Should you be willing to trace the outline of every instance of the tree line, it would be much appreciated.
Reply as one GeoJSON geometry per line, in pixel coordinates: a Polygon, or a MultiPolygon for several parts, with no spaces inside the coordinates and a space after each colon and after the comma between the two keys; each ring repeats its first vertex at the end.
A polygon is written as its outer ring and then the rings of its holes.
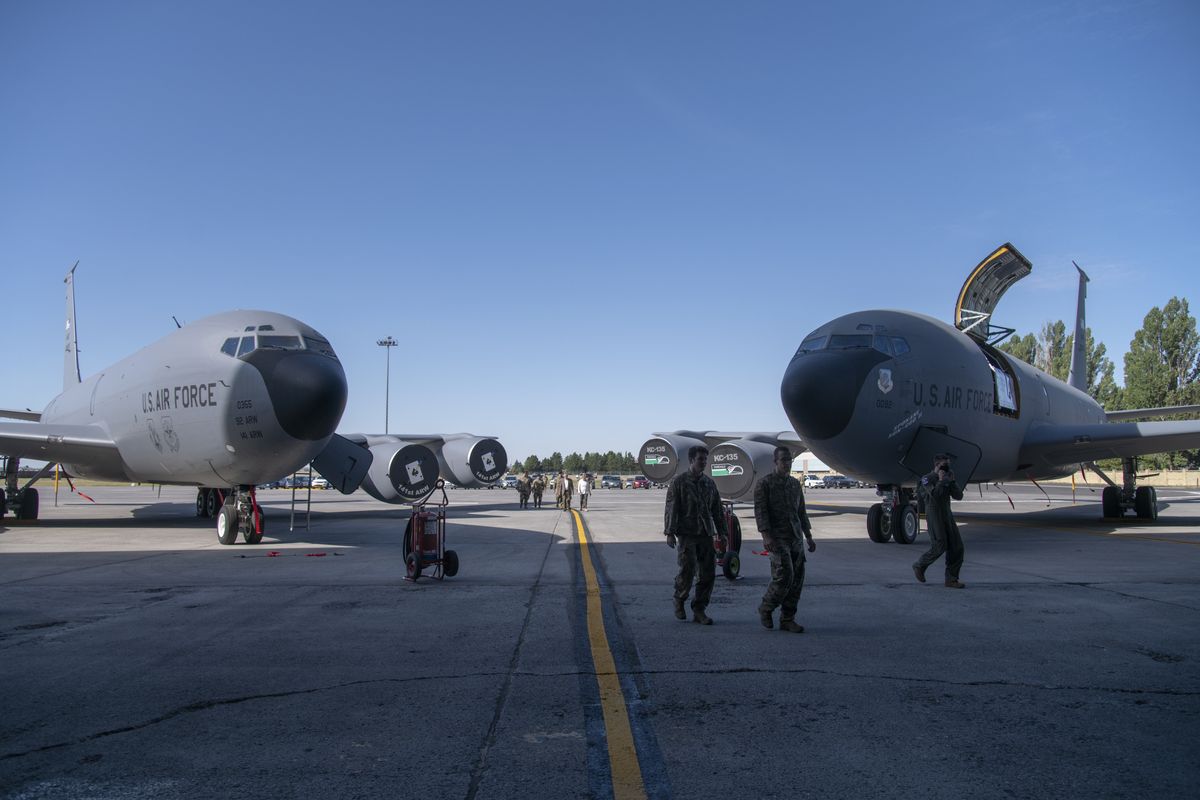
{"type": "Polygon", "coordinates": [[[515,460],[509,468],[510,473],[530,472],[557,473],[560,469],[571,475],[586,471],[593,473],[635,473],[639,472],[635,456],[631,452],[619,453],[611,450],[605,453],[593,452],[589,451],[582,454],[574,452],[564,456],[557,450],[545,459],[532,454],[523,460],[515,460]]]}
{"type": "MultiPolygon", "coordinates": [[[[1143,325],[1134,335],[1123,362],[1123,385],[1117,385],[1115,367],[1104,344],[1095,342],[1090,328],[1086,328],[1087,392],[1107,410],[1115,410],[1200,404],[1200,335],[1186,299],[1172,297],[1162,308],[1154,307],[1144,316],[1143,325]]],[[[997,348],[1030,364],[1063,381],[1067,381],[1073,345],[1073,335],[1063,321],[1046,322],[1038,334],[1014,335],[997,348]]],[[[1143,457],[1141,462],[1153,468],[1200,468],[1200,449],[1143,457]]]]}

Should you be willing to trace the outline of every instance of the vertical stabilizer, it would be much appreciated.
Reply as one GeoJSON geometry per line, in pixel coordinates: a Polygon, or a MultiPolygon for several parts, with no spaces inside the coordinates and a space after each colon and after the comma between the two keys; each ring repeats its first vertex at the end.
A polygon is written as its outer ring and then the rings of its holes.
{"type": "Polygon", "coordinates": [[[77,344],[73,278],[74,271],[78,265],[78,260],[70,270],[64,280],[66,287],[66,318],[65,341],[64,374],[64,390],[81,382],[81,378],[79,366],[77,344]]]}
{"type": "Polygon", "coordinates": [[[1079,274],[1077,309],[1068,381],[1069,385],[1084,392],[1088,390],[1087,365],[1085,309],[1086,288],[1089,278],[1079,266],[1072,261],[1079,274]]]}

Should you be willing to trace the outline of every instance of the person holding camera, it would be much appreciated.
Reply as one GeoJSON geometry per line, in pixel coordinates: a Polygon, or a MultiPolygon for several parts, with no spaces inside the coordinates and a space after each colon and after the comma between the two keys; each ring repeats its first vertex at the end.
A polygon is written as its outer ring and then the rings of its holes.
{"type": "Polygon", "coordinates": [[[934,469],[919,480],[918,491],[924,500],[927,525],[931,541],[930,549],[912,565],[916,580],[925,583],[925,572],[930,565],[945,553],[945,587],[961,589],[966,586],[958,579],[964,556],[964,545],[951,509],[951,500],[962,500],[963,494],[950,467],[950,454],[937,454],[934,459],[934,469]]]}

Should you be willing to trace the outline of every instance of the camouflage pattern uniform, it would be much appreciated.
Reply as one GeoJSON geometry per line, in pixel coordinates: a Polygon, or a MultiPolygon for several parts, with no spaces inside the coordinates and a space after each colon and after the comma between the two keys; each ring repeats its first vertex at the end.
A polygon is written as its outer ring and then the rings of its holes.
{"type": "Polygon", "coordinates": [[[964,557],[964,545],[951,509],[951,499],[962,500],[964,494],[954,479],[944,478],[935,471],[923,476],[918,485],[918,492],[924,497],[927,526],[931,541],[930,549],[919,558],[914,567],[923,573],[933,562],[946,552],[945,578],[946,582],[957,581],[964,557]]]}
{"type": "Polygon", "coordinates": [[[542,502],[542,498],[545,488],[545,482],[544,478],[539,476],[532,483],[532,489],[534,505],[535,509],[541,508],[542,502]]]}
{"type": "Polygon", "coordinates": [[[804,582],[806,558],[803,539],[811,535],[811,525],[807,516],[802,486],[796,478],[772,473],[758,481],[755,491],[754,509],[757,529],[765,540],[770,540],[771,580],[759,606],[760,614],[772,614],[776,608],[781,606],[781,622],[794,620],[804,582]]]}
{"type": "Polygon", "coordinates": [[[528,503],[531,490],[531,482],[528,475],[524,474],[518,479],[516,488],[518,492],[520,508],[528,508],[528,503]]]}
{"type": "Polygon", "coordinates": [[[688,471],[672,479],[667,492],[664,520],[664,535],[675,535],[679,571],[675,581],[674,597],[677,604],[682,604],[688,597],[697,572],[695,597],[691,607],[694,612],[703,612],[709,603],[715,581],[715,553],[713,538],[720,526],[724,526],[724,514],[716,485],[710,477],[704,474],[695,477],[688,471]]]}

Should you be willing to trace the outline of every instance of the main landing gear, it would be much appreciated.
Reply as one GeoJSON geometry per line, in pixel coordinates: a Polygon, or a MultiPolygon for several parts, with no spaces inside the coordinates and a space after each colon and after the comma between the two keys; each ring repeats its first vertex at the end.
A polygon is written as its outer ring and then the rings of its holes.
{"type": "Polygon", "coordinates": [[[23,488],[18,488],[19,459],[15,457],[4,458],[3,472],[4,476],[4,488],[0,490],[0,519],[11,512],[16,519],[31,521],[38,519],[39,507],[39,494],[32,484],[46,473],[46,469],[27,482],[23,488]]]}
{"type": "Polygon", "coordinates": [[[196,503],[196,516],[203,518],[216,518],[218,541],[224,545],[231,545],[235,543],[240,532],[247,544],[260,544],[265,530],[265,518],[257,501],[254,486],[240,486],[227,491],[213,488],[198,488],[196,503]]]}
{"type": "Polygon", "coordinates": [[[895,486],[880,485],[879,490],[883,498],[882,502],[874,504],[868,509],[867,520],[867,532],[872,541],[883,543],[892,540],[900,544],[910,544],[915,541],[920,530],[918,502],[912,489],[895,486]]]}
{"type": "Polygon", "coordinates": [[[1158,514],[1156,488],[1151,486],[1136,486],[1136,457],[1124,457],[1122,461],[1123,482],[1121,486],[1117,486],[1114,481],[1094,464],[1088,465],[1107,483],[1102,492],[1102,514],[1105,519],[1120,519],[1132,508],[1137,518],[1152,521],[1157,519],[1158,514]]]}

